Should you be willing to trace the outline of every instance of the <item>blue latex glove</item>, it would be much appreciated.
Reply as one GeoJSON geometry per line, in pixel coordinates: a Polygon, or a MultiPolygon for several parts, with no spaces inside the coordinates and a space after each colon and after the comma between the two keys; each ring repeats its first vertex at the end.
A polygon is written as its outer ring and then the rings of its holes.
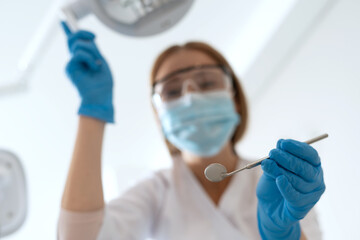
{"type": "Polygon", "coordinates": [[[81,115],[92,117],[107,122],[114,123],[114,110],[112,101],[113,81],[111,72],[107,63],[99,51],[94,41],[95,37],[93,33],[86,31],[78,31],[73,33],[65,22],[61,22],[62,26],[67,37],[69,50],[72,56],[66,67],[66,73],[76,87],[81,97],[81,104],[78,113],[81,115]]]}
{"type": "Polygon", "coordinates": [[[301,234],[299,222],[305,216],[321,197],[325,190],[325,186],[323,178],[323,172],[321,166],[320,159],[316,150],[309,145],[305,143],[293,140],[279,140],[277,144],[277,148],[270,151],[269,158],[263,161],[261,165],[264,172],[259,181],[257,186],[258,208],[258,226],[262,239],[275,239],[279,240],[286,239],[299,239],[301,234]]]}

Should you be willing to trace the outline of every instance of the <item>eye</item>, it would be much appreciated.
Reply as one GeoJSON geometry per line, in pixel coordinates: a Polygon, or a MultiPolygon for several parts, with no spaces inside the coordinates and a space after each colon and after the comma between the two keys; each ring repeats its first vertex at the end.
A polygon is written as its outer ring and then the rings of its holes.
{"type": "Polygon", "coordinates": [[[163,98],[166,100],[173,99],[178,97],[181,96],[181,89],[170,89],[164,92],[163,93],[163,98]]]}
{"type": "Polygon", "coordinates": [[[198,86],[203,90],[207,90],[211,89],[218,88],[219,83],[218,79],[213,76],[202,76],[202,77],[198,79],[198,86]]]}
{"type": "Polygon", "coordinates": [[[203,89],[207,89],[212,88],[216,86],[216,83],[214,81],[210,80],[205,80],[207,81],[203,81],[200,85],[201,88],[203,89]]]}

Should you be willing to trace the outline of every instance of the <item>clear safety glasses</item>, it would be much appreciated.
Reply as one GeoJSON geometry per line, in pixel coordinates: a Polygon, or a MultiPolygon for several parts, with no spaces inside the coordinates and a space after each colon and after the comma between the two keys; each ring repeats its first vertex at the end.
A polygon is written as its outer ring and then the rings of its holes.
{"type": "Polygon", "coordinates": [[[153,84],[153,93],[152,95],[155,102],[161,101],[162,102],[169,102],[178,99],[182,96],[186,94],[186,92],[193,91],[201,93],[224,90],[232,90],[231,76],[229,72],[225,66],[221,65],[200,65],[178,70],[166,76],[153,84]]]}

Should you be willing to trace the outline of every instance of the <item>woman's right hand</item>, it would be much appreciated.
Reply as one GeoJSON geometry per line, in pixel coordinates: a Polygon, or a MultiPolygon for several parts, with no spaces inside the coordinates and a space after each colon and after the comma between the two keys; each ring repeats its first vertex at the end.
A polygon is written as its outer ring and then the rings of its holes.
{"type": "Polygon", "coordinates": [[[82,115],[95,118],[105,122],[114,122],[114,110],[112,101],[113,81],[110,69],[106,61],[102,56],[95,43],[95,35],[90,32],[81,30],[73,33],[65,22],[61,22],[64,31],[67,37],[69,50],[72,56],[66,67],[66,71],[67,75],[78,90],[81,100],[81,104],[78,113],[82,115]]]}
{"type": "Polygon", "coordinates": [[[263,239],[299,239],[301,232],[299,221],[305,217],[318,201],[326,189],[324,181],[320,158],[316,150],[308,144],[290,139],[286,140],[282,139],[278,141],[276,149],[271,150],[269,154],[269,158],[264,160],[261,165],[264,172],[258,183],[256,192],[258,199],[258,224],[260,233],[263,239]]]}

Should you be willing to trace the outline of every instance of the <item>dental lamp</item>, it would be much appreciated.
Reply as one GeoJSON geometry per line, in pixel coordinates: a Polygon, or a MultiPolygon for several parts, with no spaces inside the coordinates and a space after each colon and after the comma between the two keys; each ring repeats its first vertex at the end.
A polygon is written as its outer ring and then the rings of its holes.
{"type": "Polygon", "coordinates": [[[20,161],[15,155],[8,151],[0,150],[0,238],[11,234],[20,228],[24,222],[26,217],[27,209],[27,199],[25,179],[25,175],[20,161]]]}
{"type": "Polygon", "coordinates": [[[77,22],[89,14],[94,13],[99,20],[108,27],[119,33],[131,36],[149,36],[160,33],[174,26],[186,13],[190,8],[194,0],[78,0],[70,3],[61,9],[64,14],[69,25],[75,30],[77,29],[77,22]]]}

